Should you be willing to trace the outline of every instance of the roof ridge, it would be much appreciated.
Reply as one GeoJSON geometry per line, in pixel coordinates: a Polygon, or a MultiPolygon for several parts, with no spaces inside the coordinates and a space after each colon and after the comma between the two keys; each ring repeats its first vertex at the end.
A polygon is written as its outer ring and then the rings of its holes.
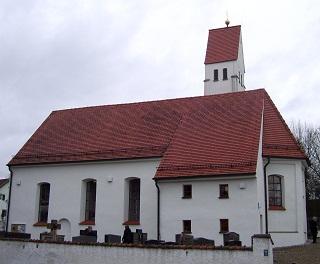
{"type": "Polygon", "coordinates": [[[200,98],[209,97],[229,96],[245,92],[245,93],[250,92],[257,91],[262,89],[263,90],[265,88],[257,88],[259,89],[247,90],[248,91],[229,92],[221,94],[205,95],[199,95],[187,97],[175,98],[159,99],[143,101],[138,102],[118,103],[102,105],[98,105],[88,106],[78,107],[56,110],[52,111],[52,113],[67,111],[79,110],[92,109],[108,107],[112,108],[115,107],[124,107],[134,105],[147,104],[151,103],[166,102],[172,101],[189,100],[200,98]]]}
{"type": "Polygon", "coordinates": [[[230,28],[228,29],[233,28],[240,27],[241,29],[241,25],[236,25],[234,26],[225,27],[217,28],[209,29],[209,31],[213,31],[226,29],[230,28]]]}

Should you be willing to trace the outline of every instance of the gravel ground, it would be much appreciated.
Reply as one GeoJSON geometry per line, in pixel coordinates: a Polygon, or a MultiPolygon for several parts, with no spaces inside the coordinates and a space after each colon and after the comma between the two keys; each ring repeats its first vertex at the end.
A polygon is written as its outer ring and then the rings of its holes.
{"type": "Polygon", "coordinates": [[[306,244],[305,245],[289,247],[274,248],[273,252],[274,260],[274,264],[320,264],[320,239],[318,238],[317,244],[313,244],[311,240],[308,240],[306,244]]]}

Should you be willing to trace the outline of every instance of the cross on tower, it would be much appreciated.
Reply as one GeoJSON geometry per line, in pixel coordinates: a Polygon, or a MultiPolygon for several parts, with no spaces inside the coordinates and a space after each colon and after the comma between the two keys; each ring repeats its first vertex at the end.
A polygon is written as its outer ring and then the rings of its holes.
{"type": "Polygon", "coordinates": [[[57,220],[51,220],[51,223],[47,224],[47,228],[51,230],[50,234],[51,233],[52,240],[55,241],[57,240],[57,230],[61,229],[61,224],[59,224],[58,225],[57,220]]]}

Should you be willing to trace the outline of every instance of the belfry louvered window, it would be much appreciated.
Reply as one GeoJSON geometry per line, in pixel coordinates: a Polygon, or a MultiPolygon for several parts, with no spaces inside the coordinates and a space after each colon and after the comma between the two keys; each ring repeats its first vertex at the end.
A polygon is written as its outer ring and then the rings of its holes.
{"type": "Polygon", "coordinates": [[[214,79],[212,80],[217,81],[218,81],[218,69],[215,69],[214,72],[214,79]]]}

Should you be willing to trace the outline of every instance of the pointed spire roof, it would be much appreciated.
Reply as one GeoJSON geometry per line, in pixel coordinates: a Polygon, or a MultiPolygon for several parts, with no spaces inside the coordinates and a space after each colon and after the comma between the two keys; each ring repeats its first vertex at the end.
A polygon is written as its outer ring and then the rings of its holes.
{"type": "Polygon", "coordinates": [[[239,45],[241,34],[241,27],[239,24],[238,26],[226,27],[217,29],[213,29],[209,30],[209,33],[207,47],[205,60],[204,64],[209,64],[237,60],[238,58],[239,45]]]}

